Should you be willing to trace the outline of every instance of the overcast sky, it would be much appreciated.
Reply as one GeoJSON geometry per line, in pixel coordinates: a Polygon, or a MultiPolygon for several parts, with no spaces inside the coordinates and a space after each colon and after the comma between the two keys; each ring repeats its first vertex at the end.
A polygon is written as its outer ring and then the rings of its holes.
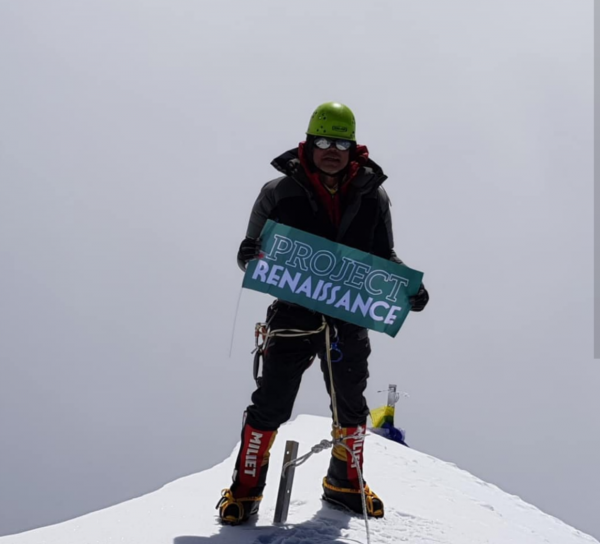
{"type": "MultiPolygon", "coordinates": [[[[263,320],[269,296],[244,291],[235,328],[234,319],[242,277],[234,259],[260,186],[277,175],[269,161],[302,140],[314,106],[333,99],[351,106],[357,118],[357,136],[390,178],[384,184],[391,198],[397,253],[410,266],[422,271],[432,299],[425,313],[411,314],[395,340],[374,332],[368,400],[374,406],[385,401],[382,391],[391,381],[411,395],[400,402],[398,420],[413,447],[452,462],[585,531],[600,537],[600,396],[600,362],[593,360],[593,0],[425,0],[420,2],[336,0],[326,2],[146,0],[3,0],[0,4],[0,535],[53,523],[126,500],[223,460],[238,441],[242,414],[254,386],[251,375],[254,322],[263,320]]],[[[307,372],[294,413],[328,414],[328,402],[317,366],[307,372]]]]}

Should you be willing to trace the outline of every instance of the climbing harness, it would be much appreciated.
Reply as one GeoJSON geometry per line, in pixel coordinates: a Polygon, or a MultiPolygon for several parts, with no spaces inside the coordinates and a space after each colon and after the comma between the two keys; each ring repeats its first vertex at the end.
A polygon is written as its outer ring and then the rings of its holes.
{"type": "Polygon", "coordinates": [[[260,376],[261,361],[268,348],[271,338],[278,337],[299,337],[319,334],[324,331],[326,327],[333,327],[334,333],[334,341],[331,345],[331,350],[339,353],[333,361],[334,362],[342,361],[343,355],[338,345],[337,330],[334,325],[329,325],[324,315],[322,324],[317,330],[309,331],[298,329],[282,329],[270,330],[270,324],[277,310],[276,309],[266,323],[256,323],[255,328],[255,349],[250,353],[254,354],[253,369],[253,376],[257,386],[260,387],[262,383],[262,376],[260,376]]]}

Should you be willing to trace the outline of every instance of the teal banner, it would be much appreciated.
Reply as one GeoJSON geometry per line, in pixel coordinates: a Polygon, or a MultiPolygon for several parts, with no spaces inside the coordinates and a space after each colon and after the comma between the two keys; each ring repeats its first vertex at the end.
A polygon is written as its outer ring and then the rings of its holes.
{"type": "Polygon", "coordinates": [[[272,221],[268,220],[261,234],[261,254],[259,259],[250,261],[244,277],[243,287],[269,294],[279,299],[300,305],[326,315],[396,337],[410,309],[408,297],[416,294],[421,284],[423,273],[384,259],[272,221]]]}

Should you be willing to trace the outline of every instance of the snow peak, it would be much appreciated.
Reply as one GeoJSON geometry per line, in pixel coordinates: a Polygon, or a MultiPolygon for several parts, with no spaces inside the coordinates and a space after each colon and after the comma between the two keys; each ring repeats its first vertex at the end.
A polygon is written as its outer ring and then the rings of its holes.
{"type": "Polygon", "coordinates": [[[246,450],[244,469],[244,473],[254,477],[256,476],[257,460],[258,454],[262,444],[262,439],[264,435],[258,432],[252,431],[252,437],[251,437],[246,450]]]}

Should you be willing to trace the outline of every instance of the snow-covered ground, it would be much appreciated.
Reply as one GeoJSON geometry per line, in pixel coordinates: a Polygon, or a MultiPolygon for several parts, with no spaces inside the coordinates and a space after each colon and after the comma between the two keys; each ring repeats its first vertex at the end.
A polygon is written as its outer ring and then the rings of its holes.
{"type": "MultiPolygon", "coordinates": [[[[0,538],[0,544],[105,544],[116,543],[139,544],[225,544],[245,543],[266,544],[295,544],[367,542],[364,520],[328,506],[320,501],[322,479],[328,463],[329,451],[314,455],[296,471],[288,522],[276,528],[272,523],[285,441],[292,439],[300,442],[300,455],[324,438],[329,438],[330,420],[314,416],[299,416],[296,420],[282,427],[275,443],[267,488],[257,523],[245,527],[222,527],[217,520],[215,508],[221,489],[229,485],[236,449],[227,460],[203,472],[177,480],[148,495],[56,525],[0,538]]],[[[449,463],[389,441],[376,435],[369,435],[365,447],[365,478],[386,504],[386,517],[381,520],[370,520],[371,543],[450,544],[598,544],[597,540],[544,513],[516,496],[508,494],[449,463]]]]}

